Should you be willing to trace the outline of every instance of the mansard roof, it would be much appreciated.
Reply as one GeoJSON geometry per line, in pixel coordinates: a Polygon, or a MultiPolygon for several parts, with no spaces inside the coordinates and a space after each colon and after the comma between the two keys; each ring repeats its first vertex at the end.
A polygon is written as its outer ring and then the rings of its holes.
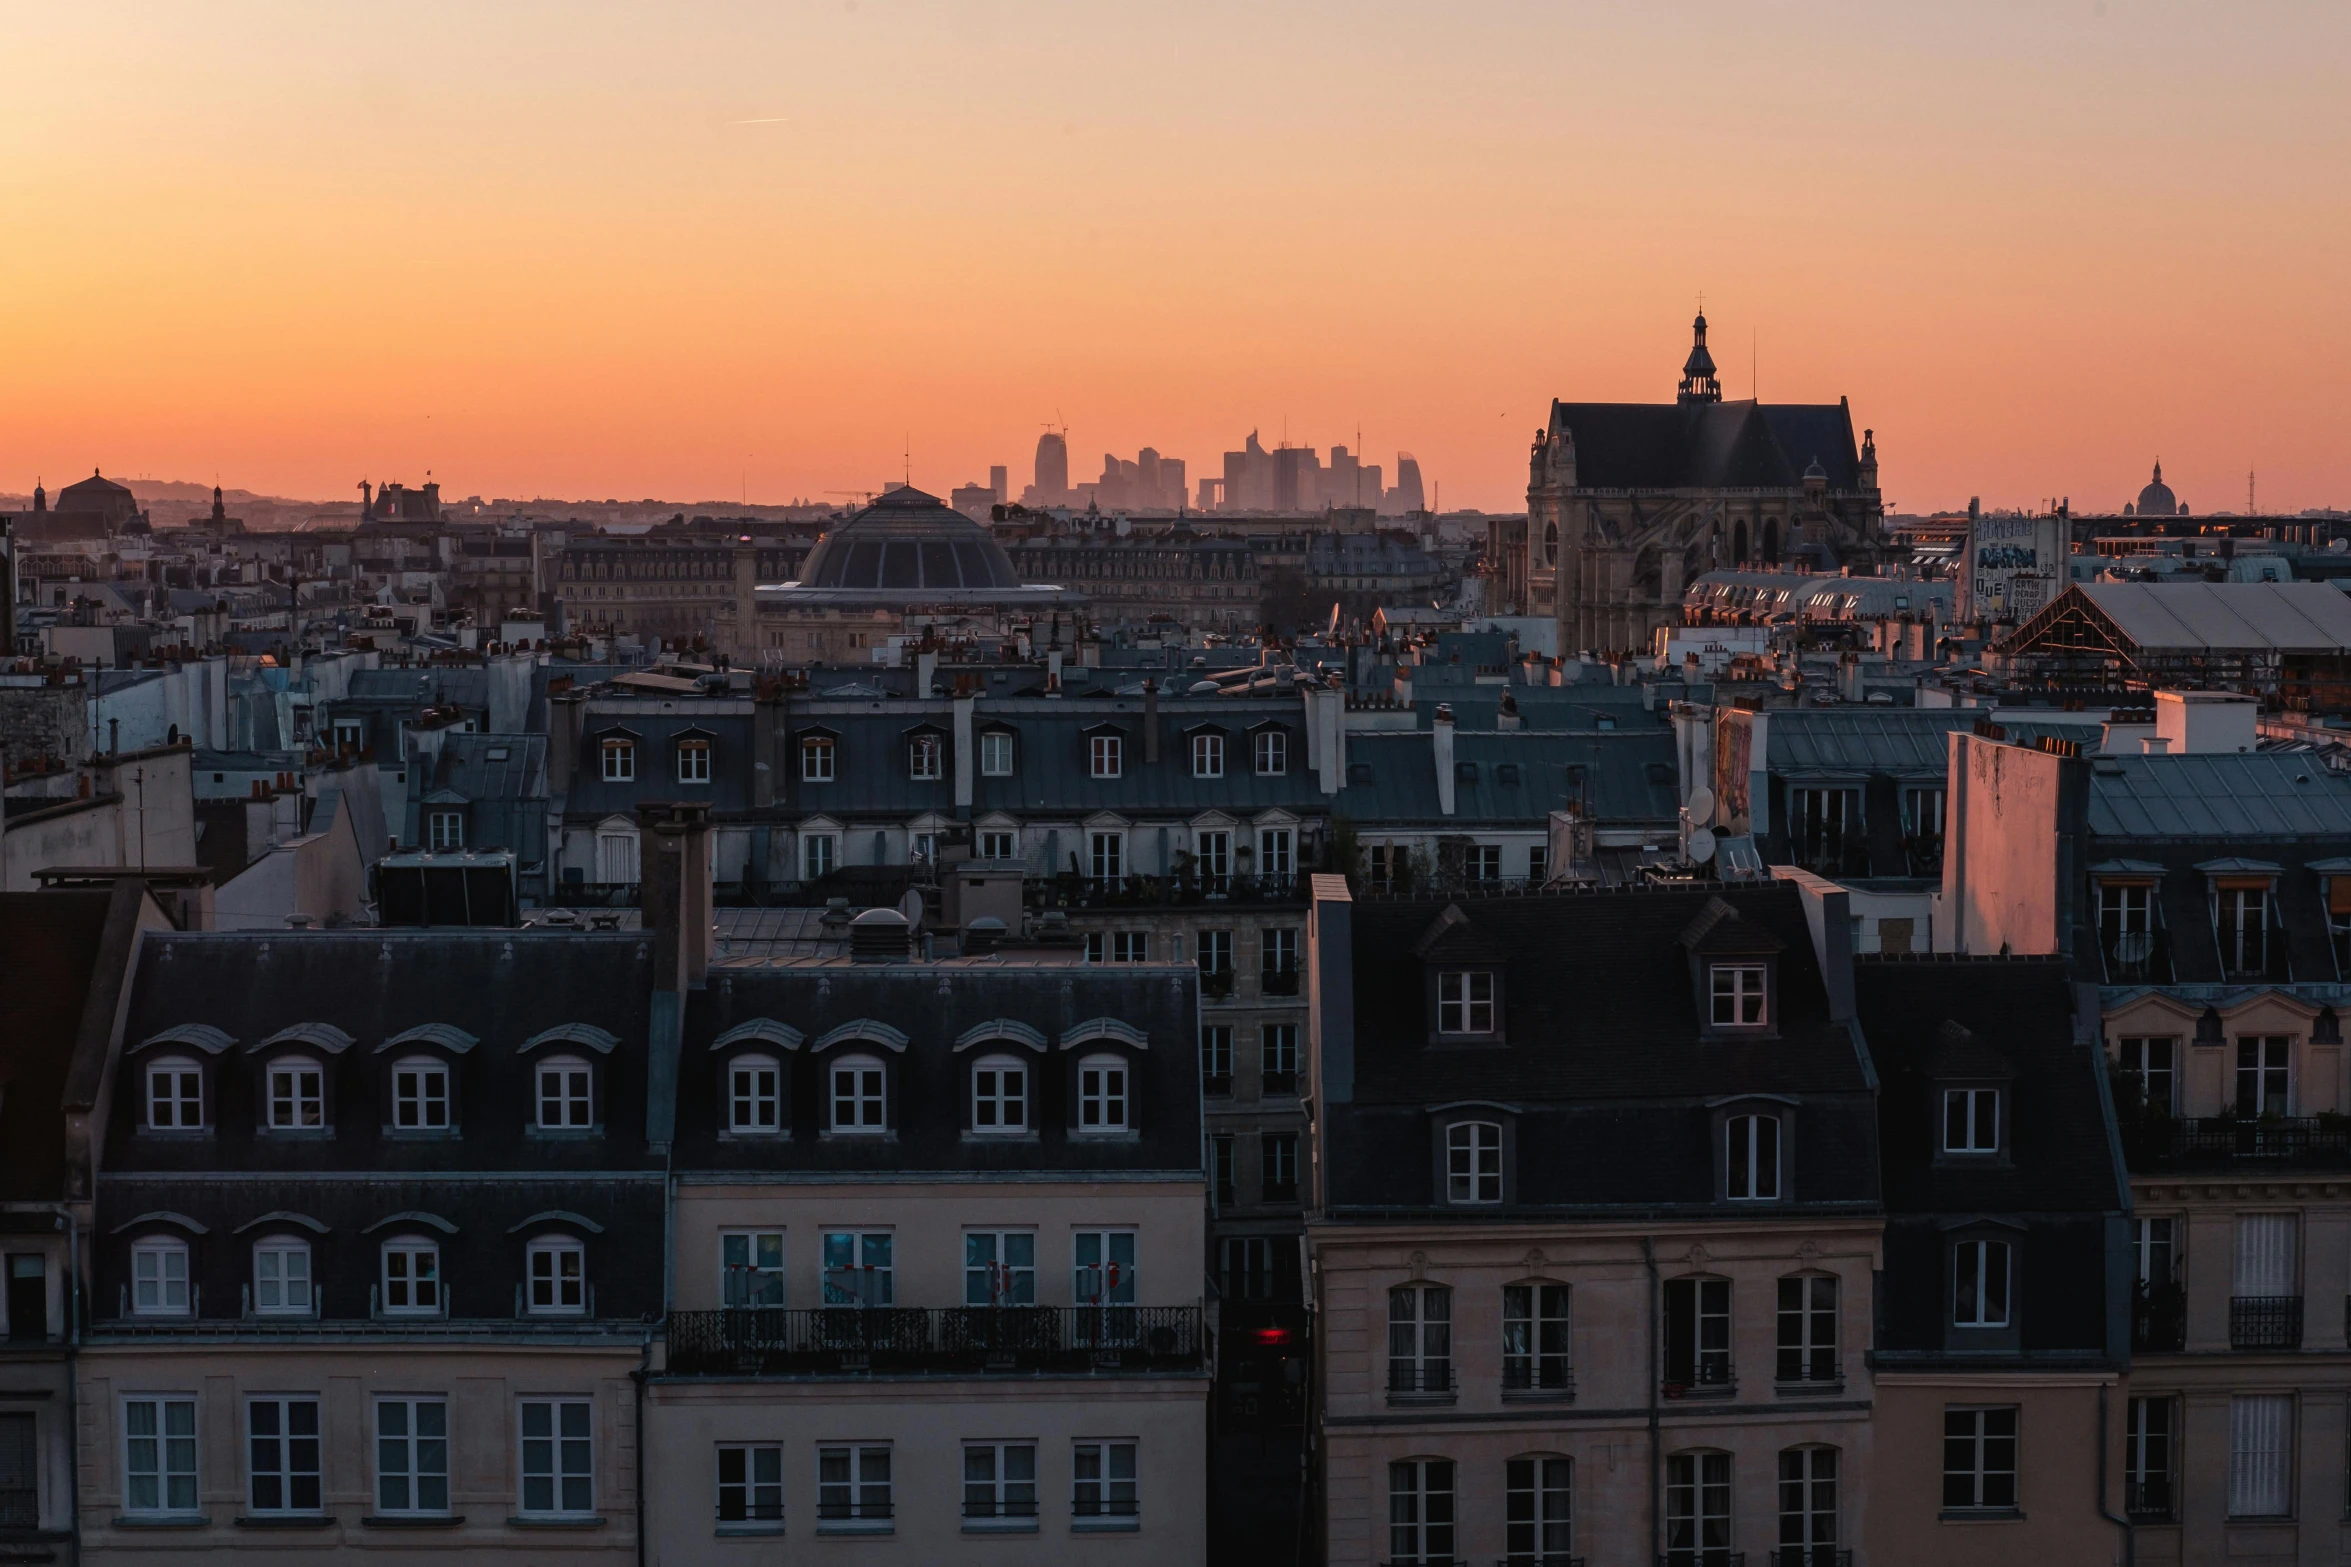
{"type": "Polygon", "coordinates": [[[1858,447],[1849,411],[1844,404],[1765,405],[1751,400],[1659,404],[1554,402],[1551,429],[1568,431],[1574,439],[1577,485],[1584,489],[1801,489],[1806,468],[1817,461],[1833,490],[1860,490],[1858,447]]]}

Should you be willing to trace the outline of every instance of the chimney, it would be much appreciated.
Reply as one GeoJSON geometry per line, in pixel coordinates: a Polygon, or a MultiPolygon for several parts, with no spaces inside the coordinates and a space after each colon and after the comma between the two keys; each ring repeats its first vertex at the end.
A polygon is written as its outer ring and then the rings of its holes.
{"type": "Polygon", "coordinates": [[[578,761],[578,749],[585,702],[584,694],[568,690],[559,694],[551,692],[548,698],[548,726],[547,783],[551,794],[560,797],[568,793],[578,761]]]}
{"type": "Polygon", "coordinates": [[[1158,686],[1155,677],[1146,677],[1143,683],[1144,716],[1143,720],[1144,760],[1147,765],[1156,765],[1159,759],[1160,742],[1159,725],[1158,686]]]}
{"type": "Polygon", "coordinates": [[[957,693],[953,701],[951,741],[954,770],[955,803],[959,813],[967,816],[975,801],[977,681],[967,682],[959,676],[957,693]]]}
{"type": "Polygon", "coordinates": [[[1432,727],[1435,776],[1441,814],[1450,817],[1455,813],[1455,788],[1456,778],[1454,754],[1455,724],[1451,705],[1440,703],[1436,709],[1432,727]]]}
{"type": "Polygon", "coordinates": [[[935,648],[927,648],[917,654],[917,669],[914,695],[918,700],[928,698],[932,693],[932,686],[936,676],[938,661],[938,654],[935,648]]]}
{"type": "Polygon", "coordinates": [[[752,802],[755,809],[768,809],[774,806],[777,775],[776,738],[783,727],[780,721],[783,699],[779,691],[756,695],[753,708],[752,781],[752,802]]]}
{"type": "Polygon", "coordinates": [[[1352,965],[1352,903],[1345,876],[1316,873],[1307,878],[1311,889],[1307,933],[1306,974],[1308,987],[1310,1078],[1324,1104],[1350,1103],[1353,1098],[1354,1063],[1352,965]]]}
{"type": "Polygon", "coordinates": [[[704,987],[713,943],[713,899],[710,864],[709,805],[699,802],[648,802],[638,806],[642,918],[654,936],[654,989],[674,993],[704,987]]]}

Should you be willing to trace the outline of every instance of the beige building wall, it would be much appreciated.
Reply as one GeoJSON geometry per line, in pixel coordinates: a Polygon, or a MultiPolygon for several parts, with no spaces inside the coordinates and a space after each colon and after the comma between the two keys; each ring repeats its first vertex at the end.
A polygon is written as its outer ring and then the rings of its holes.
{"type": "Polygon", "coordinates": [[[842,1559],[865,1563],[1067,1564],[1071,1567],[1136,1567],[1202,1563],[1206,1553],[1208,1375],[1174,1378],[1007,1375],[997,1378],[654,1380],[648,1394],[649,1561],[656,1567],[842,1559]],[[818,1518],[818,1449],[841,1441],[890,1445],[894,1515],[887,1532],[832,1533],[818,1518]],[[1033,1442],[1037,1450],[1037,1516],[1034,1529],[967,1527],[961,1513],[964,1442],[1033,1442]],[[736,1442],[782,1445],[785,1501],[782,1529],[717,1524],[717,1447],[736,1442]],[[1073,1517],[1074,1443],[1081,1439],[1135,1442],[1139,1508],[1130,1528],[1089,1527],[1073,1517]]]}
{"type": "Polygon", "coordinates": [[[1646,1561],[1651,1537],[1649,1410],[1661,1360],[1652,1332],[1652,1285],[1641,1242],[1650,1239],[1659,1283],[1694,1274],[1732,1280],[1733,1395],[1658,1401],[1658,1453],[1721,1450],[1733,1455],[1732,1547],[1758,1562],[1778,1543],[1778,1453],[1791,1446],[1824,1445],[1840,1450],[1840,1533],[1848,1542],[1863,1529],[1863,1503],[1874,1482],[1871,1373],[1866,1360],[1882,1225],[1873,1219],[1634,1228],[1528,1225],[1389,1227],[1366,1233],[1344,1224],[1309,1224],[1321,1318],[1327,1548],[1331,1564],[1388,1561],[1388,1464],[1412,1457],[1450,1458],[1456,1465],[1457,1558],[1490,1562],[1503,1557],[1506,1459],[1540,1452],[1573,1458],[1574,1552],[1593,1563],[1646,1561]],[[1531,1280],[1569,1284],[1573,1400],[1552,1402],[1505,1396],[1501,1389],[1502,1287],[1531,1280]],[[1415,1280],[1451,1286],[1455,1403],[1392,1403],[1386,1391],[1388,1290],[1415,1280]],[[1838,1278],[1840,1386],[1775,1388],[1778,1278],[1802,1272],[1838,1278]]]}
{"type": "Polygon", "coordinates": [[[1988,1563],[2118,1567],[2125,1561],[2123,1529],[2100,1517],[2099,1398],[2107,1392],[2104,1506],[2117,1520],[2122,1516],[2123,1379],[2116,1374],[1904,1372],[1881,1370],[1876,1377],[1875,1469],[1865,1496],[1864,1545],[1855,1561],[1899,1567],[1984,1567],[1988,1563]],[[2019,1506],[2014,1517],[1942,1517],[1943,1419],[1950,1406],[2014,1405],[2018,1411],[2017,1481],[2019,1506]]]}
{"type": "Polygon", "coordinates": [[[523,1560],[555,1566],[632,1560],[636,1551],[636,1403],[632,1377],[642,1364],[642,1350],[500,1343],[479,1346],[284,1340],[217,1348],[180,1342],[84,1346],[77,1364],[81,1515],[85,1563],[267,1560],[293,1567],[346,1559],[345,1552],[371,1551],[391,1560],[523,1560]],[[451,1525],[388,1527],[365,1522],[377,1512],[372,1406],[379,1396],[445,1394],[449,1404],[451,1525]],[[321,1403],[323,1525],[248,1524],[245,1406],[252,1396],[315,1394],[321,1403]],[[122,1400],[156,1393],[196,1399],[200,1525],[141,1526],[124,1521],[122,1400]],[[592,1403],[595,1523],[519,1524],[520,1460],[517,1402],[531,1396],[587,1397],[592,1403]]]}

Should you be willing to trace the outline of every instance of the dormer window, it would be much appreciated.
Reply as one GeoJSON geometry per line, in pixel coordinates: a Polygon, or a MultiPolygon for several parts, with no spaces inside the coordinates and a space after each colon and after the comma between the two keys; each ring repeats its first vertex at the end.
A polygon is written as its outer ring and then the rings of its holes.
{"type": "Polygon", "coordinates": [[[1254,772],[1260,776],[1281,776],[1286,774],[1287,756],[1287,733],[1277,728],[1259,730],[1252,738],[1254,772]]]}
{"type": "Polygon", "coordinates": [[[290,1058],[271,1063],[267,1076],[267,1124],[273,1130],[319,1130],[324,1128],[323,1069],[317,1062],[300,1058],[290,1058]]]}
{"type": "Polygon", "coordinates": [[[827,783],[835,781],[837,744],[834,738],[828,735],[811,735],[801,739],[801,775],[802,782],[827,783]]]}
{"type": "Polygon", "coordinates": [[[1193,777],[1207,779],[1223,778],[1225,770],[1225,735],[1212,729],[1194,733],[1191,737],[1191,768],[1193,777]]]}
{"type": "Polygon", "coordinates": [[[988,730],[978,736],[980,772],[983,777],[1010,777],[1014,771],[1014,736],[1009,730],[988,730]]]}
{"type": "Polygon", "coordinates": [[[945,739],[937,733],[919,732],[910,737],[908,753],[910,779],[916,781],[936,781],[944,776],[945,739]]]}
{"type": "Polygon", "coordinates": [[[607,782],[626,783],[636,781],[636,748],[633,739],[614,737],[601,741],[602,779],[607,782]]]}
{"type": "Polygon", "coordinates": [[[1493,971],[1447,971],[1439,976],[1438,1025],[1440,1034],[1459,1035],[1491,1035],[1495,1030],[1496,977],[1493,971]]]}
{"type": "Polygon", "coordinates": [[[2217,882],[2214,892],[2215,932],[2224,973],[2230,978],[2266,976],[2269,971],[2271,888],[2267,881],[2228,879],[2217,882]]]}
{"type": "Polygon", "coordinates": [[[2098,889],[2098,913],[2100,946],[2109,982],[2142,982],[2157,978],[2155,883],[2151,880],[2101,880],[2098,889]]]}
{"type": "Polygon", "coordinates": [[[772,1056],[747,1054],[734,1057],[727,1065],[728,1130],[739,1135],[773,1134],[781,1129],[781,1063],[772,1056]]]}
{"type": "Polygon", "coordinates": [[[1761,1028],[1767,1025],[1767,988],[1768,966],[1761,962],[1714,962],[1710,967],[1711,1021],[1715,1028],[1761,1028]]]}
{"type": "Polygon", "coordinates": [[[150,1064],[147,1070],[148,1106],[148,1124],[151,1129],[166,1131],[192,1131],[203,1127],[203,1076],[201,1067],[193,1060],[179,1057],[168,1057],[150,1064]]]}
{"type": "Polygon", "coordinates": [[[707,737],[688,737],[680,740],[677,745],[677,778],[680,783],[708,784],[711,779],[712,743],[707,737]]]}
{"type": "Polygon", "coordinates": [[[1089,737],[1089,764],[1090,776],[1097,779],[1117,779],[1123,775],[1123,737],[1116,733],[1098,733],[1089,737]]]}
{"type": "Polygon", "coordinates": [[[1781,1195],[1781,1120],[1775,1113],[1734,1114],[1725,1119],[1725,1197],[1734,1202],[1777,1202],[1781,1195]]]}
{"type": "Polygon", "coordinates": [[[1453,1123],[1446,1131],[1446,1201],[1456,1205],[1499,1204],[1503,1199],[1502,1127],[1498,1123],[1479,1121],[1453,1123]]]}
{"type": "Polygon", "coordinates": [[[1960,1240],[1954,1248],[1953,1326],[1965,1329],[1999,1329],[2009,1327],[2011,1299],[2011,1247],[2005,1240],[1960,1240]]]}
{"type": "Polygon", "coordinates": [[[1943,1117],[1942,1151],[1947,1154],[1994,1154],[2000,1149],[2000,1091],[1995,1088],[1955,1088],[1943,1090],[1943,1117]]]}
{"type": "Polygon", "coordinates": [[[445,1064],[424,1057],[399,1062],[393,1069],[393,1127],[402,1131],[436,1131],[448,1129],[451,1124],[449,1074],[445,1064]]]}
{"type": "Polygon", "coordinates": [[[538,1127],[543,1130],[584,1131],[593,1126],[592,1070],[585,1060],[573,1057],[556,1057],[541,1062],[536,1070],[538,1127]]]}

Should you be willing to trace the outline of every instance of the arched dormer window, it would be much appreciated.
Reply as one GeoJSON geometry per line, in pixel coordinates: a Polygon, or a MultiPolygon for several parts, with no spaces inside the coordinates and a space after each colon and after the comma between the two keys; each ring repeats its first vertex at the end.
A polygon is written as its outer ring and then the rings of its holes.
{"type": "Polygon", "coordinates": [[[134,1241],[131,1250],[130,1310],[134,1316],[188,1316],[193,1314],[191,1250],[187,1241],[175,1235],[149,1234],[134,1241]]]}
{"type": "Polygon", "coordinates": [[[454,1126],[452,1080],[448,1064],[438,1059],[420,1055],[397,1060],[391,1070],[392,1096],[392,1126],[395,1131],[424,1133],[448,1131],[454,1126]]]}
{"type": "Polygon", "coordinates": [[[1504,1126],[1498,1122],[1478,1120],[1458,1120],[1445,1128],[1444,1161],[1446,1202],[1455,1205],[1491,1205],[1504,1201],[1504,1126]]]}
{"type": "Polygon", "coordinates": [[[781,1063],[775,1056],[754,1052],[743,1052],[730,1057],[724,1064],[727,1131],[739,1135],[767,1135],[783,1130],[783,1072],[781,1063]]]}
{"type": "Polygon", "coordinates": [[[253,1270],[251,1301],[255,1315],[282,1316],[314,1314],[312,1247],[307,1237],[283,1233],[270,1233],[255,1240],[252,1251],[253,1270]]]}
{"type": "Polygon", "coordinates": [[[1126,1058],[1104,1052],[1082,1057],[1078,1063],[1077,1130],[1080,1134],[1119,1134],[1134,1129],[1130,1066],[1126,1058]]]}
{"type": "Polygon", "coordinates": [[[887,1069],[880,1057],[859,1052],[843,1055],[828,1063],[827,1074],[830,1130],[838,1135],[884,1135],[888,1130],[887,1069]]]}
{"type": "Polygon", "coordinates": [[[995,1053],[979,1057],[972,1065],[972,1132],[982,1135],[1014,1135],[1026,1133],[1031,1128],[1029,1063],[1009,1054],[995,1053]]]}
{"type": "Polygon", "coordinates": [[[538,1061],[534,1074],[535,1085],[536,1125],[541,1131],[586,1131],[594,1126],[593,1068],[585,1058],[568,1054],[558,1054],[538,1061]]]}
{"type": "Polygon", "coordinates": [[[530,1240],[526,1248],[526,1308],[534,1316],[579,1316],[588,1314],[585,1245],[578,1237],[553,1233],[530,1240]]]}
{"type": "Polygon", "coordinates": [[[197,1131],[205,1125],[204,1069],[194,1058],[170,1054],[149,1062],[145,1071],[146,1095],[146,1123],[149,1129],[160,1131],[197,1131]]]}
{"type": "Polygon", "coordinates": [[[446,1310],[439,1244],[433,1237],[419,1233],[403,1233],[385,1241],[381,1248],[380,1300],[384,1314],[409,1316],[440,1315],[446,1310]]]}
{"type": "Polygon", "coordinates": [[[265,1125],[272,1131],[319,1131],[325,1129],[325,1067],[318,1061],[301,1055],[283,1055],[269,1061],[265,1076],[265,1125]]]}

